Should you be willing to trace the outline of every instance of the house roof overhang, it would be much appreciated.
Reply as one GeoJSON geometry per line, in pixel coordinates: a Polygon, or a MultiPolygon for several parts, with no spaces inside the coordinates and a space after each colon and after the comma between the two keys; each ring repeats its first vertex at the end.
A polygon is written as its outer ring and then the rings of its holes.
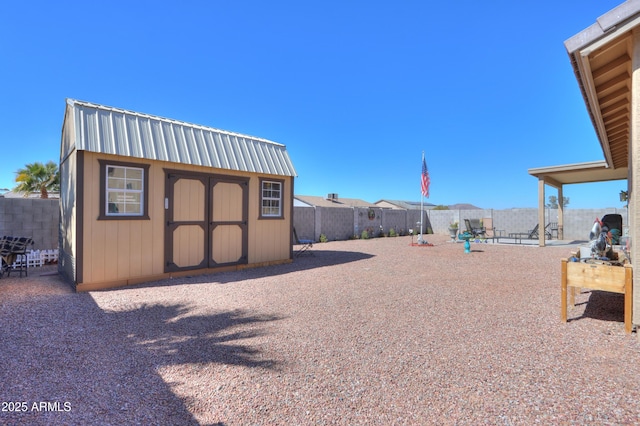
{"type": "Polygon", "coordinates": [[[640,23],[640,0],[629,0],[596,19],[597,22],[564,42],[589,114],[601,146],[607,166],[616,169],[628,167],[631,114],[631,86],[633,37],[632,32],[640,23]]]}
{"type": "Polygon", "coordinates": [[[633,36],[632,32],[640,23],[640,0],[629,0],[599,17],[594,24],[565,41],[565,46],[591,120],[602,149],[605,160],[598,162],[580,163],[530,169],[529,174],[544,179],[547,184],[558,187],[564,184],[594,182],[625,179],[628,177],[629,147],[631,124],[631,87],[633,36]]]}

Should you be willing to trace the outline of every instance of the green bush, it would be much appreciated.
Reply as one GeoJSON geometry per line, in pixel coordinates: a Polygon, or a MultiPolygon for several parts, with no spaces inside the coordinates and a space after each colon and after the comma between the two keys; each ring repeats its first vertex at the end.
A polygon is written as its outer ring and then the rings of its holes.
{"type": "Polygon", "coordinates": [[[367,230],[363,230],[361,234],[361,239],[368,239],[370,238],[369,234],[367,230]]]}
{"type": "Polygon", "coordinates": [[[321,234],[319,238],[319,241],[322,243],[326,243],[328,240],[326,236],[327,235],[321,234]]]}
{"type": "Polygon", "coordinates": [[[397,235],[394,229],[395,228],[390,228],[389,232],[389,236],[392,237],[396,237],[397,235]]]}

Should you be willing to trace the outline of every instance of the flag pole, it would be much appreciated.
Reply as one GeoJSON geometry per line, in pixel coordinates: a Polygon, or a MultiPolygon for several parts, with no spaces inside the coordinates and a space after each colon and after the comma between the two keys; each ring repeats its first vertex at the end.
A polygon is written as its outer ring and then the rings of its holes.
{"type": "MultiPolygon", "coordinates": [[[[423,242],[423,235],[424,215],[424,191],[421,191],[421,206],[420,235],[419,242],[423,242]]],[[[422,161],[424,165],[425,160],[424,151],[422,153],[422,161]]]]}
{"type": "Polygon", "coordinates": [[[421,206],[420,235],[417,243],[426,246],[433,246],[424,239],[423,234],[425,230],[424,223],[424,197],[429,197],[429,193],[430,179],[427,166],[426,164],[424,150],[422,153],[422,163],[421,186],[421,206]]]}

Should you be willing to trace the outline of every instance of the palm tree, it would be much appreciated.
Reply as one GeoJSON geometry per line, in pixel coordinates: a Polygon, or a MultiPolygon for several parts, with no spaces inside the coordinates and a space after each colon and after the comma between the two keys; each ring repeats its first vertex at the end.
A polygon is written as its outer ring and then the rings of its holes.
{"type": "Polygon", "coordinates": [[[60,176],[57,164],[51,161],[44,164],[40,162],[35,162],[30,164],[26,164],[25,168],[19,169],[16,173],[17,175],[15,181],[18,183],[13,190],[16,192],[23,192],[25,197],[34,192],[40,192],[42,198],[48,198],[48,191],[59,191],[60,187],[60,176]]]}

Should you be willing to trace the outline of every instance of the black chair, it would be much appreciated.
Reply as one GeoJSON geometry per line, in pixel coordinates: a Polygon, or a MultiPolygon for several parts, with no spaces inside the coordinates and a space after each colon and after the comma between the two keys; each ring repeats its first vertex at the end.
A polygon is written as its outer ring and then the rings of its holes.
{"type": "Polygon", "coordinates": [[[601,219],[603,226],[607,227],[610,234],[611,232],[612,244],[618,245],[620,241],[620,237],[622,236],[623,228],[623,220],[621,214],[606,214],[601,219]]]}
{"type": "Polygon", "coordinates": [[[486,232],[486,228],[480,225],[480,219],[464,219],[465,224],[467,231],[475,238],[487,238],[486,232]]]}
{"type": "Polygon", "coordinates": [[[19,271],[21,278],[23,271],[28,277],[27,247],[34,244],[33,239],[28,237],[18,237],[4,236],[0,238],[0,278],[6,272],[9,277],[12,271],[19,271]]]}

